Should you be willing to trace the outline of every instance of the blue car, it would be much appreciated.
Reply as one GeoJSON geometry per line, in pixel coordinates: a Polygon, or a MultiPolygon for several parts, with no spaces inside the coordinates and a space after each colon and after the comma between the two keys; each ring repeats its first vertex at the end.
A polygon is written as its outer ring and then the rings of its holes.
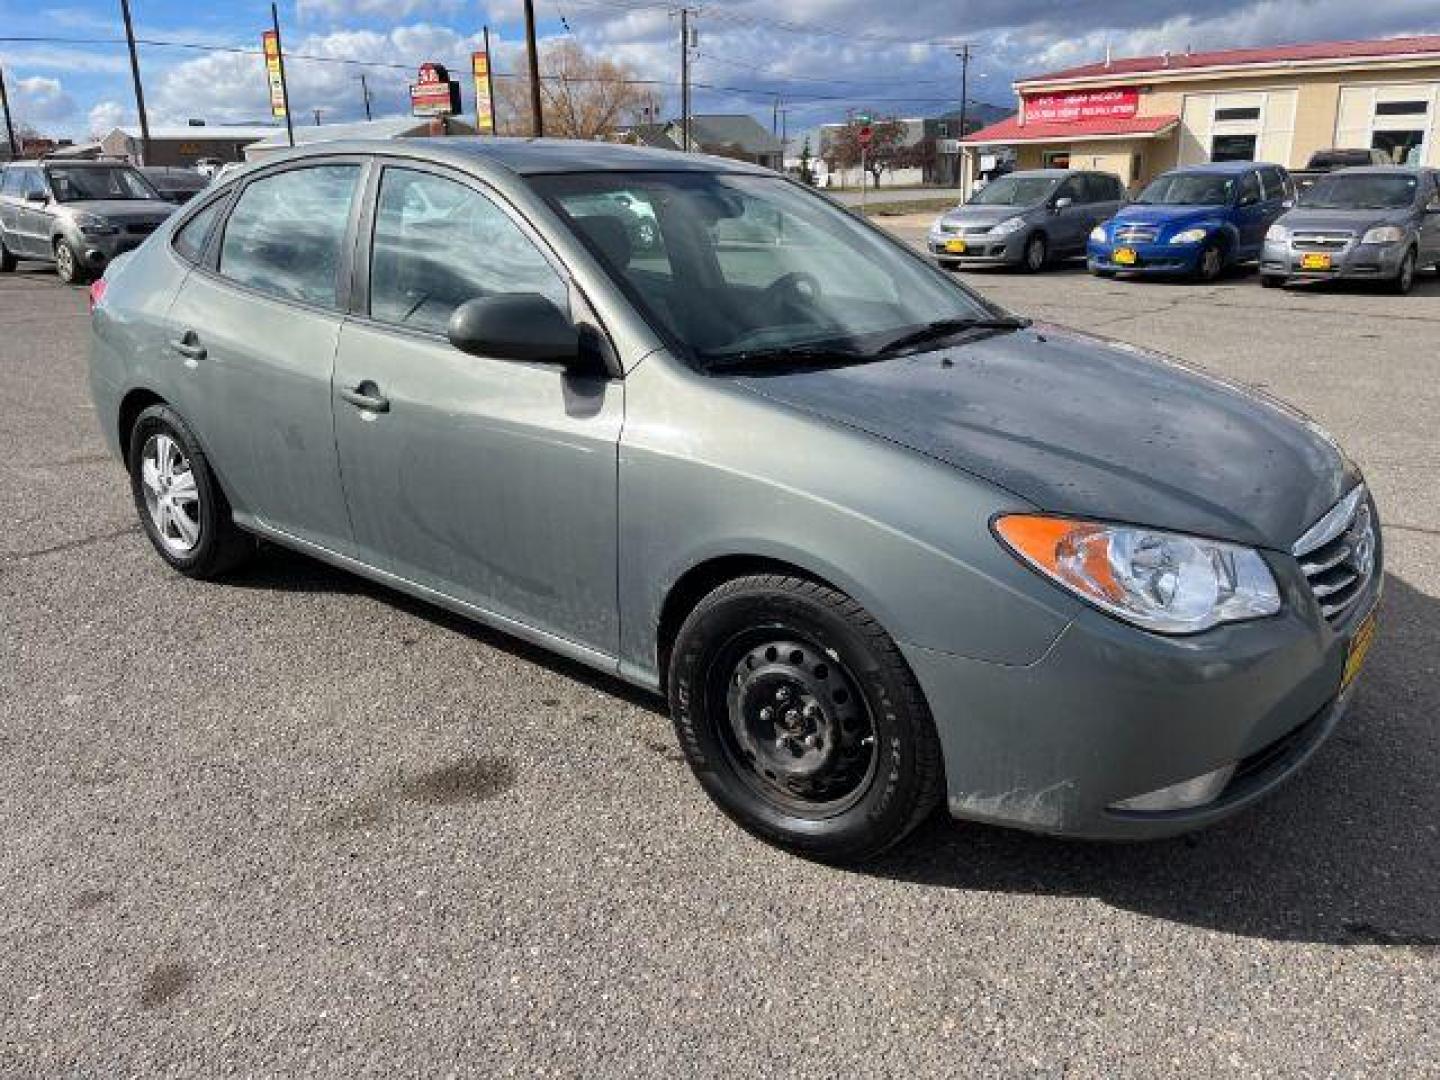
{"type": "Polygon", "coordinates": [[[1087,263],[1091,272],[1105,277],[1120,274],[1189,276],[1205,282],[1215,280],[1228,266],[1258,260],[1270,225],[1294,203],[1295,189],[1288,172],[1278,165],[1246,161],[1212,163],[1173,170],[1159,176],[1113,218],[1092,230],[1087,246],[1087,263]]]}

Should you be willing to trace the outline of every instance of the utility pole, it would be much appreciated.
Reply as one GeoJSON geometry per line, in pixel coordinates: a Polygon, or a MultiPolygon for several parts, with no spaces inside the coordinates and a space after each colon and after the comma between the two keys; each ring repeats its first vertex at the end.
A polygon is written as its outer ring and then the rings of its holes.
{"type": "Polygon", "coordinates": [[[683,6],[680,10],[681,44],[681,106],[682,150],[688,153],[691,149],[690,97],[689,74],[690,28],[689,23],[690,9],[683,6]]]}
{"type": "Polygon", "coordinates": [[[283,47],[278,16],[278,9],[276,3],[271,2],[272,18],[272,27],[275,38],[287,132],[288,145],[293,148],[295,144],[294,140],[292,112],[288,95],[288,84],[286,80],[284,65],[283,47]]]}
{"type": "Polygon", "coordinates": [[[367,77],[365,73],[361,73],[358,77],[362,88],[362,93],[364,104],[365,113],[367,121],[372,120],[371,99],[368,89],[367,77]]]}
{"type": "MultiPolygon", "coordinates": [[[[954,53],[960,59],[962,79],[959,119],[959,139],[962,143],[966,136],[968,97],[968,69],[971,57],[971,43],[964,43],[954,53]]],[[[962,145],[957,156],[957,174],[956,181],[958,185],[964,186],[964,163],[969,155],[962,145]]]]}
{"type": "Polygon", "coordinates": [[[134,90],[140,126],[142,150],[142,164],[150,164],[150,138],[147,111],[145,105],[132,19],[128,0],[121,0],[122,15],[128,48],[134,90]]]}
{"type": "Polygon", "coordinates": [[[20,157],[20,151],[14,129],[4,78],[3,68],[0,68],[0,108],[3,108],[3,114],[6,128],[7,140],[10,150],[11,159],[20,157]]]}
{"type": "Polygon", "coordinates": [[[323,107],[314,107],[312,110],[314,118],[315,126],[321,126],[321,118],[323,110],[323,107]]]}
{"type": "Polygon", "coordinates": [[[532,132],[535,137],[543,137],[544,131],[540,77],[533,0],[524,0],[528,60],[530,69],[530,92],[532,115],[532,132]]]}

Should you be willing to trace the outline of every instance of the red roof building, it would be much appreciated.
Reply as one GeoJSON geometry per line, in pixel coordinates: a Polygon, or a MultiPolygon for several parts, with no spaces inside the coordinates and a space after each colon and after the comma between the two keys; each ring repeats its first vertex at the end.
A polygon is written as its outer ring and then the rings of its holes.
{"type": "Polygon", "coordinates": [[[1440,35],[1361,41],[1328,42],[1104,59],[1020,79],[1014,86],[1020,101],[1016,115],[976,132],[963,141],[971,178],[1012,150],[1018,167],[1070,166],[1113,170],[1132,188],[1174,167],[1214,160],[1262,159],[1296,169],[1304,166],[1313,152],[1333,147],[1381,149],[1398,163],[1440,165],[1440,35]]]}

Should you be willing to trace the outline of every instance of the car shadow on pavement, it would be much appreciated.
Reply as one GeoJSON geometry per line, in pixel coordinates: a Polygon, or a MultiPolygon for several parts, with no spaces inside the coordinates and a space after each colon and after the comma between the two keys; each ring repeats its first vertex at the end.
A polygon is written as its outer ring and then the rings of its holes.
{"type": "Polygon", "coordinates": [[[1390,574],[1381,613],[1381,633],[1352,708],[1336,733],[1308,767],[1268,799],[1224,824],[1188,837],[1137,844],[1104,844],[1056,840],[1003,829],[953,822],[942,811],[885,859],[865,869],[870,874],[937,887],[1046,896],[1087,897],[1140,914],[1228,933],[1273,940],[1379,945],[1431,956],[1440,955],[1440,744],[1433,719],[1440,714],[1440,682],[1433,667],[1440,652],[1440,603],[1390,574]]]}

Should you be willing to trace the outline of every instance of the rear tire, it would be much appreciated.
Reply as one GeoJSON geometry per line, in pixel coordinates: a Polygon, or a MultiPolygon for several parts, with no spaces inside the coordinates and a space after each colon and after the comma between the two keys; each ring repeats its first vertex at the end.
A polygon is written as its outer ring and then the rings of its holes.
{"type": "Polygon", "coordinates": [[[62,238],[55,241],[54,251],[57,275],[62,282],[68,285],[83,285],[88,279],[88,275],[78,254],[67,240],[62,238]]]}
{"type": "Polygon", "coordinates": [[[1049,258],[1048,243],[1043,233],[1036,233],[1027,240],[1022,255],[1021,265],[1024,270],[1030,273],[1037,273],[1045,269],[1049,258]]]}
{"type": "Polygon", "coordinates": [[[721,585],[699,602],[678,631],[669,665],[669,702],[679,741],[700,784],[728,817],[757,837],[809,857],[840,863],[870,858],[899,842],[933,810],[941,795],[943,769],[939,742],[924,696],[893,640],[857,602],[827,586],[794,576],[766,575],[740,578],[721,585]]]}
{"type": "Polygon", "coordinates": [[[141,523],[157,552],[173,569],[194,579],[209,580],[226,575],[245,561],[257,548],[254,539],[234,525],[231,509],[200,446],[183,419],[168,406],[159,403],[144,410],[136,420],[130,436],[127,460],[130,466],[132,494],[141,523]]]}

